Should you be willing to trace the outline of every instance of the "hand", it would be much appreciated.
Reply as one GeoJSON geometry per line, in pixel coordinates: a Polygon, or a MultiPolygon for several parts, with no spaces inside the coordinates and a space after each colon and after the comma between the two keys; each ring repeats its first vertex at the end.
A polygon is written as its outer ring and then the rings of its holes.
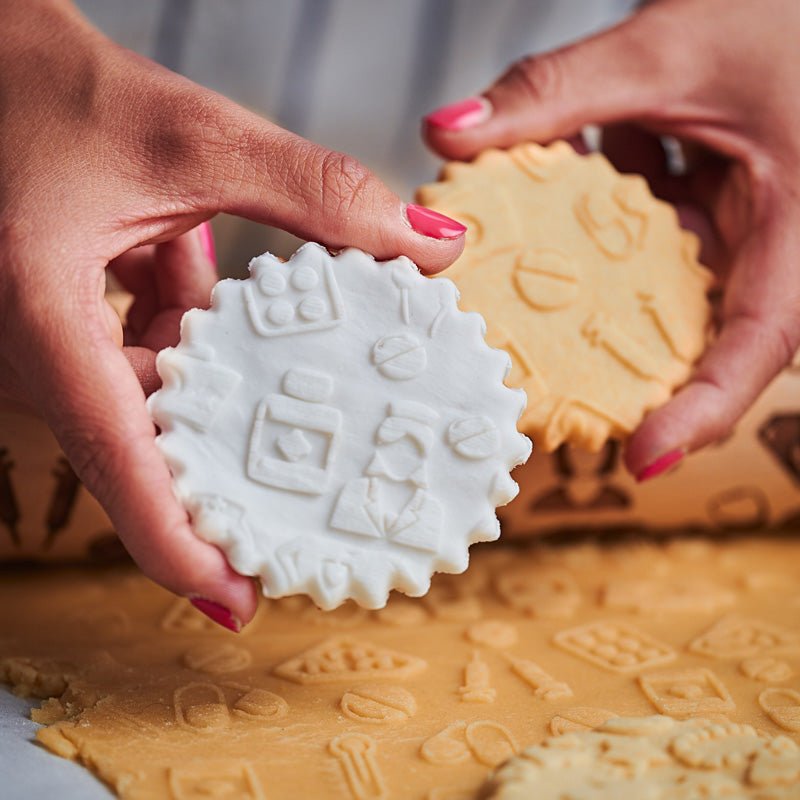
{"type": "Polygon", "coordinates": [[[0,45],[0,393],[5,399],[24,403],[44,416],[82,481],[101,502],[130,553],[149,576],[179,594],[203,598],[198,605],[232,629],[252,618],[258,599],[252,581],[233,572],[219,551],[193,536],[186,513],[173,497],[169,472],[154,442],[154,428],[145,410],[145,391],[157,387],[153,351],[177,341],[179,316],[189,307],[206,305],[216,276],[206,230],[196,228],[218,212],[227,212],[274,225],[333,247],[356,245],[383,259],[405,253],[428,273],[442,269],[457,257],[463,245],[463,225],[402,202],[353,158],[314,145],[265,121],[231,102],[115,45],[91,27],[66,0],[0,0],[3,34],[0,45]],[[125,347],[119,321],[104,301],[105,269],[109,266],[136,296],[127,337],[137,347],[125,347]]]}
{"type": "Polygon", "coordinates": [[[424,133],[430,145],[445,158],[468,159],[487,147],[508,147],[521,140],[547,141],[574,136],[588,123],[604,125],[604,149],[621,170],[645,173],[657,195],[702,210],[712,236],[704,251],[704,261],[715,268],[724,290],[719,332],[688,383],[667,404],[651,413],[631,436],[626,449],[626,466],[641,479],[655,476],[689,452],[726,435],[766,385],[791,359],[800,344],[800,120],[798,40],[800,33],[800,5],[794,0],[656,0],[615,28],[561,50],[520,61],[482,95],[434,112],[425,119],[424,133]],[[675,136],[685,144],[691,168],[682,179],[668,174],[659,135],[675,136]]]}

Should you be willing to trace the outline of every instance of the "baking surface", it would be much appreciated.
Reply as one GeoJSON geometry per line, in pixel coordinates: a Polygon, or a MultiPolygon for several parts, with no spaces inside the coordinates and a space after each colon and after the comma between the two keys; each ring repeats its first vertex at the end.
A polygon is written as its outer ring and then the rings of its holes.
{"type": "MultiPolygon", "coordinates": [[[[387,609],[373,613],[350,605],[326,615],[303,598],[265,602],[254,623],[239,637],[214,627],[192,609],[131,570],[6,572],[0,586],[0,620],[4,637],[0,673],[21,692],[62,698],[45,704],[38,718],[54,722],[38,736],[53,751],[85,762],[123,797],[200,798],[213,787],[217,797],[429,798],[439,800],[472,797],[494,765],[550,734],[592,728],[612,716],[665,714],[679,718],[699,716],[749,723],[766,732],[800,738],[800,540],[761,537],[713,543],[693,538],[664,543],[477,548],[469,572],[459,577],[438,576],[428,597],[418,600],[393,596],[387,609]]],[[[2,770],[26,781],[27,764],[13,759],[2,770]]]]}
{"type": "Polygon", "coordinates": [[[57,790],[60,800],[107,800],[114,795],[91,774],[77,764],[54,756],[35,744],[35,732],[40,726],[29,719],[30,709],[38,705],[38,701],[33,701],[14,696],[4,688],[0,688],[0,773],[3,777],[2,796],[5,800],[28,800],[52,796],[57,790]]]}

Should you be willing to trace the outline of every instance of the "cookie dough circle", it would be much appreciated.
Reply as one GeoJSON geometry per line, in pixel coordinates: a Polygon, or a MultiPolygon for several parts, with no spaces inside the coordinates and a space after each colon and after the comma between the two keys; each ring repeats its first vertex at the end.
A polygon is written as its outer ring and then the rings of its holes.
{"type": "Polygon", "coordinates": [[[419,187],[416,200],[469,225],[464,253],[446,273],[460,288],[462,307],[482,313],[488,323],[490,344],[509,350],[514,365],[508,384],[525,388],[529,398],[521,424],[540,448],[550,453],[565,441],[598,452],[609,438],[623,438],[637,427],[646,412],[665,402],[688,377],[706,342],[711,310],[706,295],[711,275],[698,261],[699,240],[680,228],[674,208],[652,196],[643,177],[618,174],[602,155],[579,156],[563,141],[544,148],[530,142],[505,151],[487,150],[471,164],[447,164],[440,182],[419,187]]]}
{"type": "Polygon", "coordinates": [[[147,401],[160,433],[157,442],[172,471],[177,494],[189,512],[198,536],[222,548],[236,571],[261,578],[265,594],[271,598],[306,592],[324,610],[351,599],[370,609],[383,607],[392,588],[414,596],[425,594],[434,571],[461,572],[467,567],[469,544],[496,539],[500,531],[494,510],[517,493],[508,471],[529,456],[530,442],[515,427],[524,406],[524,393],[504,386],[509,356],[486,345],[482,318],[459,311],[452,282],[425,279],[406,257],[383,263],[353,248],[333,257],[319,245],[307,244],[285,263],[268,254],[252,260],[248,281],[223,280],[215,289],[210,310],[190,310],[183,319],[179,346],[160,352],[157,365],[164,386],[147,401]]]}

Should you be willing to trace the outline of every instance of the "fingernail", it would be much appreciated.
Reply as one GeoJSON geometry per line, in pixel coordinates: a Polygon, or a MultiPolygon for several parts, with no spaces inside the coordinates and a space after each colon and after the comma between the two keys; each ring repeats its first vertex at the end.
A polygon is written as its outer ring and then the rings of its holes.
{"type": "Polygon", "coordinates": [[[216,265],[216,253],[212,227],[209,221],[205,221],[198,227],[198,231],[202,248],[205,255],[212,263],[216,265]]]}
{"type": "Polygon", "coordinates": [[[479,96],[474,96],[440,108],[427,115],[424,119],[425,123],[433,127],[449,131],[459,131],[476,126],[488,120],[492,113],[492,107],[487,99],[479,96]]]}
{"type": "Polygon", "coordinates": [[[685,450],[681,449],[675,449],[664,454],[640,471],[636,476],[637,482],[642,482],[650,479],[662,474],[672,468],[680,462],[685,455],[685,450]]]}
{"type": "Polygon", "coordinates": [[[229,630],[238,633],[242,627],[241,623],[237,618],[233,616],[229,609],[218,603],[202,597],[189,597],[191,604],[198,610],[216,623],[229,630]]]}
{"type": "Polygon", "coordinates": [[[405,215],[409,224],[414,231],[424,236],[442,240],[448,240],[455,239],[463,235],[467,229],[464,225],[444,215],[425,207],[414,204],[408,204],[405,208],[405,215]]]}

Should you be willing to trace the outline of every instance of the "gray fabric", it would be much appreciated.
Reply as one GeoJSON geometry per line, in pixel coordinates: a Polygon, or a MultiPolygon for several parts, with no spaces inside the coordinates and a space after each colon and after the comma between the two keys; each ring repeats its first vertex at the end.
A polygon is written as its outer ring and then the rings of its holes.
{"type": "Polygon", "coordinates": [[[174,71],[181,71],[190,22],[195,4],[195,0],[164,0],[161,10],[153,51],[153,58],[164,66],[174,71]]]}

